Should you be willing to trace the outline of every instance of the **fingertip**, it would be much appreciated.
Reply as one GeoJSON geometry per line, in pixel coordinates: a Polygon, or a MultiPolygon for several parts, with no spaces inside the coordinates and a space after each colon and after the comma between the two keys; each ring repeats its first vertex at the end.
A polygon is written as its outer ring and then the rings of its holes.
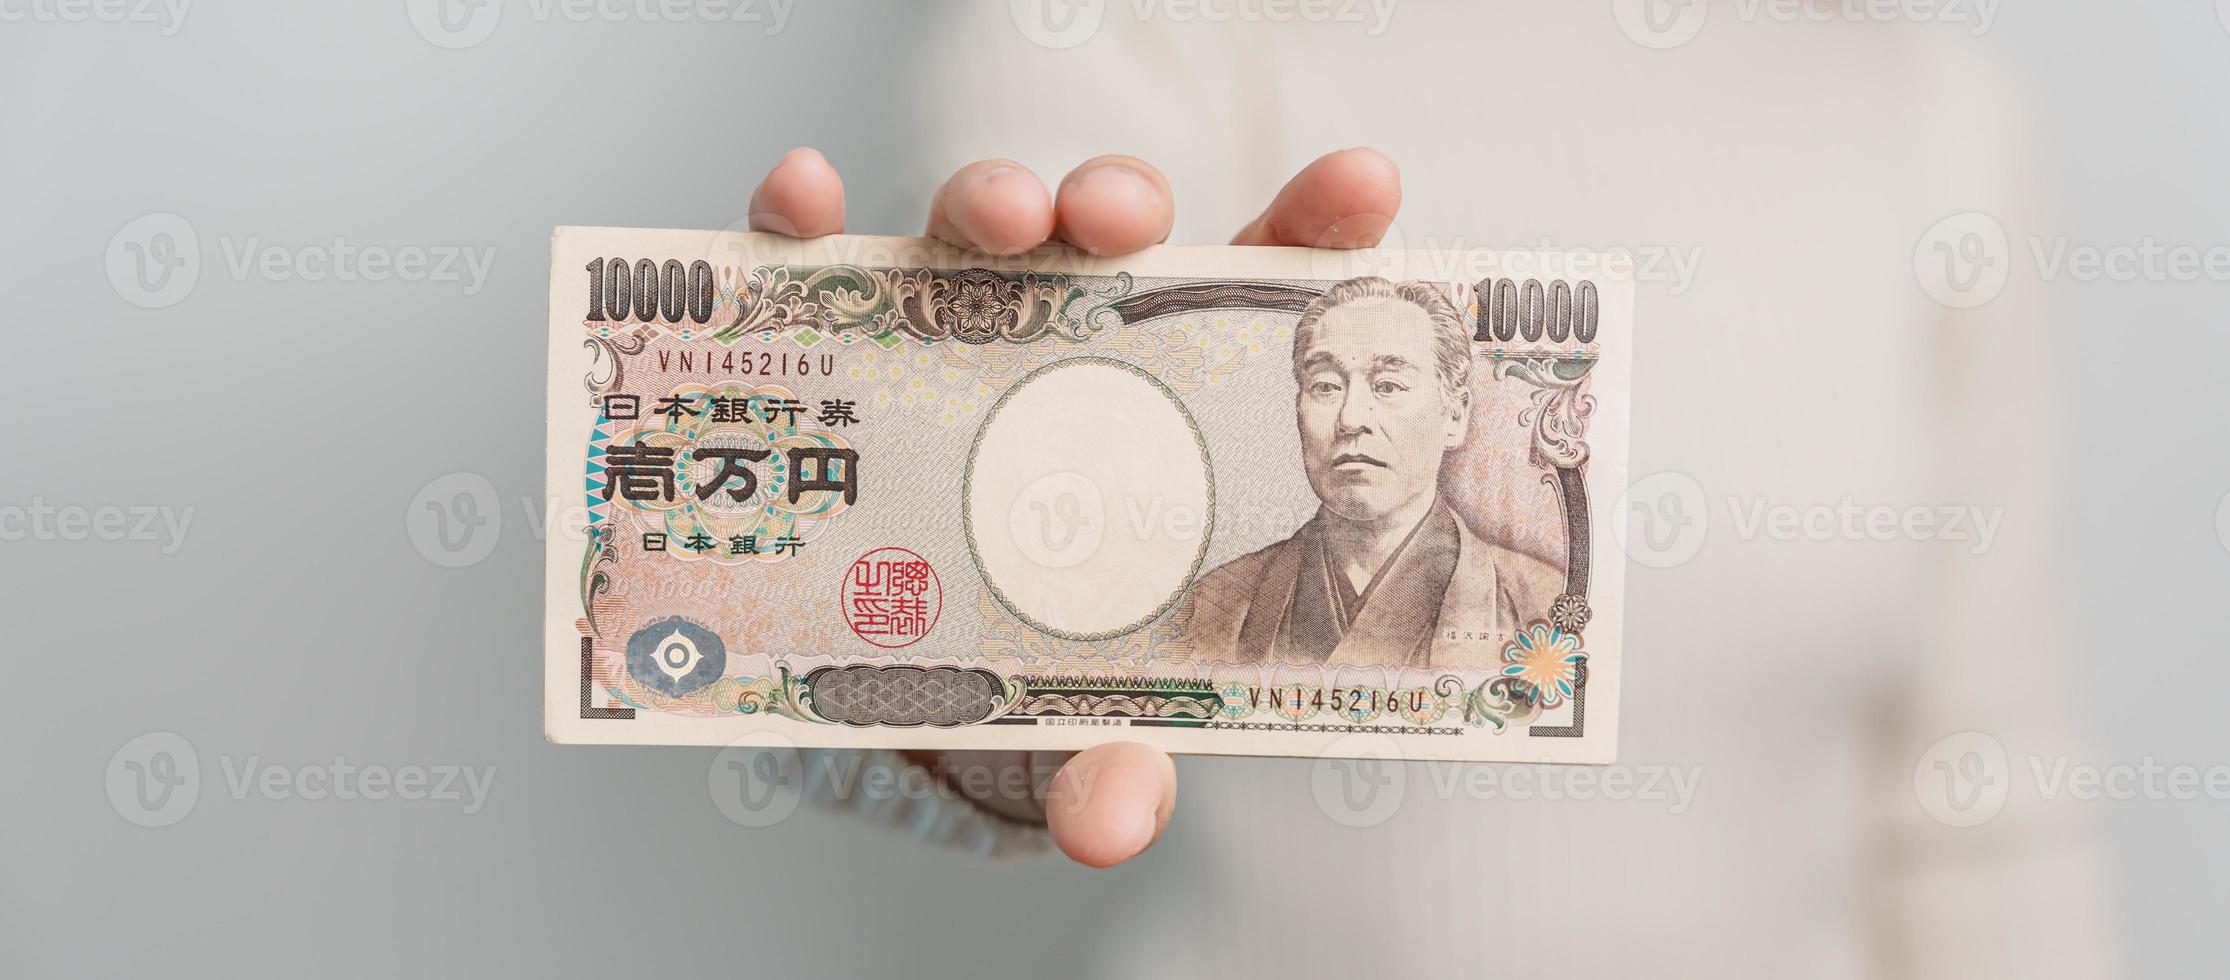
{"type": "Polygon", "coordinates": [[[752,196],[749,208],[749,224],[753,230],[774,232],[797,237],[813,237],[842,232],[845,220],[844,193],[840,175],[821,153],[810,147],[798,147],[785,154],[762,180],[752,196]]]}
{"type": "Polygon", "coordinates": [[[1061,768],[1049,792],[1046,809],[1047,824],[1057,846],[1071,859],[1091,867],[1104,868],[1123,863],[1148,849],[1165,829],[1174,809],[1176,788],[1175,766],[1168,754],[1139,742],[1109,743],[1083,751],[1061,768]]]}
{"type": "Polygon", "coordinates": [[[1065,241],[1095,255],[1112,255],[1132,252],[1166,240],[1174,221],[1174,200],[1166,179],[1156,168],[1132,156],[1109,155],[1092,159],[1071,172],[1062,182],[1056,198],[1056,235],[1065,241]]]}
{"type": "Polygon", "coordinates": [[[964,168],[945,184],[932,208],[930,234],[991,255],[1014,255],[1040,246],[1052,235],[1055,221],[1051,195],[1036,174],[1010,161],[987,161],[964,168]]]}
{"type": "Polygon", "coordinates": [[[1389,157],[1371,148],[1358,147],[1326,154],[1305,167],[1283,188],[1263,215],[1241,232],[1235,241],[1240,244],[1285,245],[1334,248],[1362,248],[1375,246],[1384,238],[1401,203],[1400,170],[1389,157]]]}
{"type": "Polygon", "coordinates": [[[1312,245],[1336,248],[1371,248],[1383,241],[1401,202],[1400,172],[1393,160],[1375,149],[1359,147],[1329,153],[1317,162],[1323,167],[1319,189],[1324,209],[1332,214],[1331,221],[1313,233],[1312,245]]]}
{"type": "Polygon", "coordinates": [[[1326,154],[1313,163],[1312,167],[1323,167],[1327,178],[1372,193],[1391,194],[1395,203],[1399,201],[1400,175],[1398,165],[1384,153],[1369,147],[1353,147],[1326,154]]]}
{"type": "Polygon", "coordinates": [[[778,161],[774,169],[778,170],[787,167],[796,167],[804,169],[825,169],[833,172],[833,167],[822,153],[812,146],[797,146],[786,152],[778,161]]]}

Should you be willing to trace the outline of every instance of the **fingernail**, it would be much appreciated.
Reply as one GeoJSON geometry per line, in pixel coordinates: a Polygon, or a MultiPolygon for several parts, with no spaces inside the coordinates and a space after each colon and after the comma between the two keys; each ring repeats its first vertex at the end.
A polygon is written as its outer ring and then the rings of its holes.
{"type": "Polygon", "coordinates": [[[1094,193],[1112,193],[1138,198],[1158,195],[1159,188],[1143,174],[1132,167],[1116,164],[1103,164],[1082,172],[1075,177],[1075,190],[1082,191],[1088,188],[1094,193]]]}
{"type": "Polygon", "coordinates": [[[1013,166],[1001,165],[980,172],[972,176],[971,183],[987,186],[996,181],[1010,175],[1021,173],[1021,169],[1013,166]]]}

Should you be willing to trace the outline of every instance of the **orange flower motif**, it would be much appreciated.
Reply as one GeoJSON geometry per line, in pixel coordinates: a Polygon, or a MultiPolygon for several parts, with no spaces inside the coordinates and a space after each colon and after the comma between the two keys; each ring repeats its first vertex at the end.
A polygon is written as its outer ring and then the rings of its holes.
{"type": "Polygon", "coordinates": [[[1580,648],[1580,636],[1537,622],[1517,635],[1505,648],[1503,675],[1512,679],[1514,688],[1535,704],[1544,707],[1555,707],[1575,694],[1579,664],[1587,658],[1580,648]]]}

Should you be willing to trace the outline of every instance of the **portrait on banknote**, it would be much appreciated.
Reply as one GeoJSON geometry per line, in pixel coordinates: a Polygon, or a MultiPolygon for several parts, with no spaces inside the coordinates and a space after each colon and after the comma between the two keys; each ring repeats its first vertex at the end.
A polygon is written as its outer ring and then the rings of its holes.
{"type": "MultiPolygon", "coordinates": [[[[1342,281],[1309,303],[1293,326],[1292,362],[1302,467],[1320,506],[1292,536],[1212,570],[1190,588],[1176,628],[1200,658],[1361,665],[1487,665],[1499,657],[1493,643],[1524,623],[1545,617],[1566,583],[1562,572],[1541,559],[1484,541],[1451,506],[1440,489],[1448,456],[1464,448],[1472,431],[1472,335],[1446,295],[1430,283],[1362,277],[1342,281]]],[[[1476,492],[1466,476],[1446,496],[1459,501],[1476,492]]],[[[1481,426],[1515,421],[1487,418],[1481,426]]]]}
{"type": "Polygon", "coordinates": [[[1617,266],[1554,255],[1356,253],[1332,262],[1307,250],[1161,248],[1111,264],[1056,250],[999,261],[916,240],[561,228],[553,259],[550,481],[556,509],[548,547],[546,713],[557,740],[721,744],[741,737],[838,746],[1066,748],[1117,738],[1147,739],[1174,751],[1604,761],[1613,747],[1621,572],[1599,517],[1624,486],[1628,314],[1617,266]]]}

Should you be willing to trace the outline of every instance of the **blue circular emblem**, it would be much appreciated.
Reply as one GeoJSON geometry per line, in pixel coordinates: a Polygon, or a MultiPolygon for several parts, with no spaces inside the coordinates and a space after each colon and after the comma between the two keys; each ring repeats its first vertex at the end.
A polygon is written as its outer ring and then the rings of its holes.
{"type": "Polygon", "coordinates": [[[627,643],[627,666],[630,676],[645,687],[671,697],[680,697],[704,688],[723,675],[725,664],[724,644],[712,631],[683,617],[675,616],[654,621],[635,632],[627,643]]]}

